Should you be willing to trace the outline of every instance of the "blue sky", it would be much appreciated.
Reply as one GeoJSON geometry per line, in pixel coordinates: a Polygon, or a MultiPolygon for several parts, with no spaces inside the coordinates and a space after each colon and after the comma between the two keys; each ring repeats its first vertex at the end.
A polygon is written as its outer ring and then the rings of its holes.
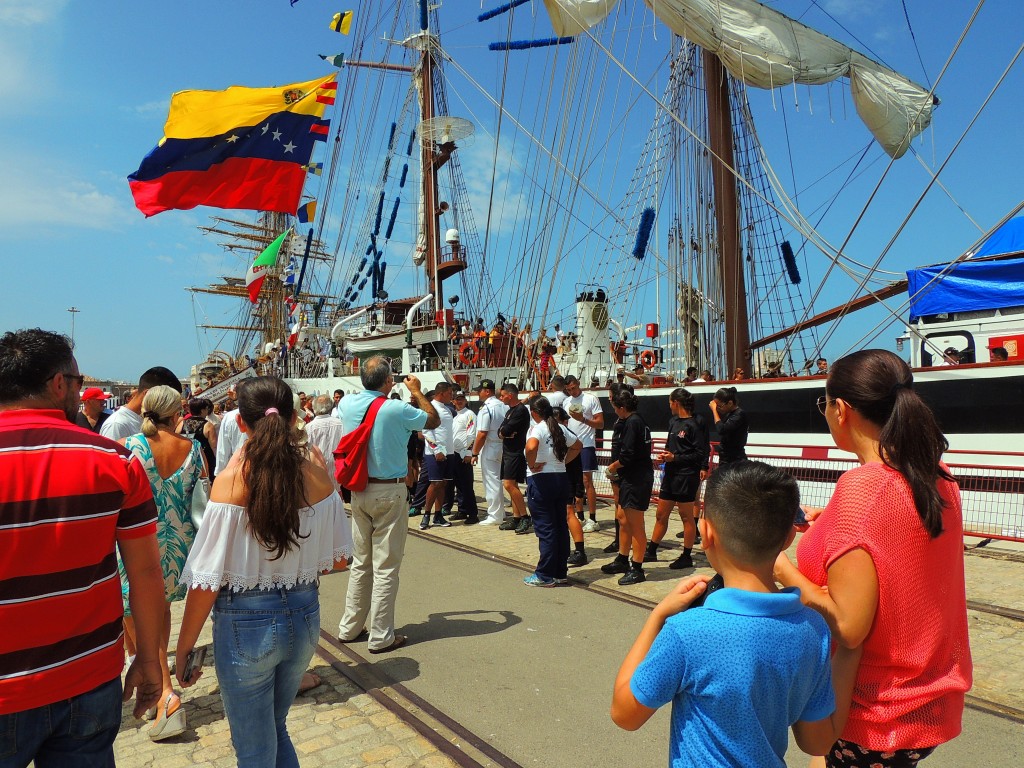
{"type": "MultiPolygon", "coordinates": [[[[74,331],[81,369],[92,376],[132,379],[150,365],[165,364],[182,377],[219,339],[196,331],[196,322],[231,323],[235,311],[210,299],[193,300],[184,288],[245,271],[196,228],[220,212],[209,208],[167,212],[147,220],[134,208],[125,178],[160,137],[171,92],[184,89],[274,85],[310,79],[328,71],[315,54],[347,51],[348,40],[325,29],[332,13],[343,8],[315,0],[255,0],[251,2],[101,3],[67,0],[0,0],[0,220],[5,236],[1,252],[6,274],[0,288],[0,329],[40,326],[69,333],[72,305],[78,308],[74,331]]],[[[958,205],[935,187],[885,260],[892,271],[954,257],[979,235],[958,204],[986,229],[1021,199],[1020,105],[1024,96],[1024,66],[1019,61],[941,177],[958,205]]],[[[789,91],[754,96],[761,137],[771,158],[794,158],[792,173],[802,207],[810,211],[830,195],[840,173],[809,187],[822,173],[863,148],[869,138],[847,98],[798,92],[799,112],[789,91]]],[[[932,126],[914,146],[927,162],[937,167],[955,144],[1024,37],[1024,17],[1016,0],[989,0],[937,90],[943,101],[932,126]]],[[[880,0],[779,0],[774,6],[875,55],[919,82],[925,79],[898,3],[880,0]]],[[[893,234],[929,179],[917,161],[909,156],[895,164],[849,245],[851,255],[869,264],[893,234]]],[[[961,0],[906,1],[928,79],[937,78],[974,6],[961,0]]],[[[499,88],[486,42],[502,37],[499,28],[476,25],[477,0],[446,0],[442,9],[452,36],[445,41],[493,93],[499,88]]],[[[821,227],[832,243],[842,242],[885,165],[879,158],[849,187],[852,200],[835,205],[821,227]]],[[[664,48],[669,34],[634,0],[623,0],[624,7],[635,10],[637,60],[664,48]]],[[[463,114],[471,107],[485,128],[493,128],[494,115],[480,96],[453,82],[452,113],[463,114]]],[[[525,36],[550,34],[541,2],[517,18],[525,36]]],[[[831,279],[816,308],[823,309],[850,297],[852,281],[831,279]]],[[[474,171],[490,165],[493,145],[481,135],[471,149],[474,171]]],[[[856,330],[837,333],[828,350],[833,357],[859,338],[856,330]]],[[[512,186],[522,182],[520,170],[499,167],[512,186]]],[[[469,182],[476,198],[486,189],[475,172],[469,182]]],[[[877,312],[854,325],[867,329],[882,315],[877,312]]],[[[878,344],[891,348],[896,329],[881,336],[878,344]]],[[[809,282],[824,272],[824,264],[813,264],[809,282]]],[[[516,223],[495,221],[497,235],[516,223]]],[[[475,211],[478,226],[487,219],[484,210],[475,211]]],[[[359,13],[368,2],[345,4],[359,13]]]]}

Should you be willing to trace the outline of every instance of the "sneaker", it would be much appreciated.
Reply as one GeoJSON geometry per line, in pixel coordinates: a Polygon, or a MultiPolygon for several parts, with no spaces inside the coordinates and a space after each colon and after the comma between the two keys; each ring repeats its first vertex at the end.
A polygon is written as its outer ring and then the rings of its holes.
{"type": "Polygon", "coordinates": [[[425,530],[429,529],[430,525],[430,515],[423,515],[422,519],[419,525],[419,530],[425,530]]]}
{"type": "Polygon", "coordinates": [[[446,517],[450,517],[452,513],[451,507],[443,506],[442,505],[441,514],[446,517]]]}
{"type": "Polygon", "coordinates": [[[520,519],[519,523],[515,530],[516,535],[524,535],[530,533],[533,529],[532,517],[527,515],[520,519]]]}
{"type": "Polygon", "coordinates": [[[680,530],[682,531],[677,532],[676,537],[677,538],[684,538],[685,536],[685,530],[680,530]]]}
{"type": "Polygon", "coordinates": [[[435,527],[440,527],[442,528],[451,527],[451,523],[442,516],[444,515],[435,515],[431,524],[435,527]]]}
{"type": "Polygon", "coordinates": [[[648,548],[645,552],[643,560],[644,563],[653,562],[658,562],[657,550],[648,548]]]}
{"type": "Polygon", "coordinates": [[[701,543],[701,537],[698,529],[695,535],[694,544],[696,545],[700,545],[701,543]]]}
{"type": "Polygon", "coordinates": [[[473,525],[477,524],[481,522],[479,517],[470,517],[466,516],[464,520],[464,525],[473,525]]]}
{"type": "Polygon", "coordinates": [[[480,526],[500,526],[500,522],[489,517],[479,521],[480,526]]]}
{"type": "Polygon", "coordinates": [[[414,517],[422,515],[422,509],[415,507],[410,507],[408,514],[409,517],[414,517]]]}
{"type": "Polygon", "coordinates": [[[554,587],[556,584],[556,580],[552,578],[542,576],[536,573],[534,573],[526,577],[525,576],[523,583],[528,586],[539,587],[554,587]]]}
{"type": "Polygon", "coordinates": [[[587,555],[583,551],[577,550],[572,550],[566,564],[570,567],[577,567],[585,565],[589,562],[587,555]]]}
{"type": "Polygon", "coordinates": [[[568,578],[559,578],[555,577],[554,580],[556,586],[566,585],[570,582],[568,578]]]}
{"type": "Polygon", "coordinates": [[[499,530],[516,530],[519,524],[519,519],[514,517],[507,517],[499,526],[499,530]]]}
{"type": "Polygon", "coordinates": [[[592,518],[588,518],[582,525],[582,529],[584,533],[591,533],[596,532],[600,530],[600,524],[596,520],[592,518]]]}
{"type": "Polygon", "coordinates": [[[603,548],[602,552],[609,554],[614,553],[618,553],[619,547],[619,543],[616,539],[612,543],[603,548]]]}
{"type": "Polygon", "coordinates": [[[631,568],[628,572],[619,579],[617,583],[622,586],[626,586],[646,582],[646,577],[642,569],[631,568]]]}
{"type": "MultiPolygon", "coordinates": [[[[447,515],[447,519],[451,521],[455,521],[466,520],[468,515],[460,510],[460,511],[452,513],[447,515]]],[[[444,513],[443,509],[442,511],[443,515],[444,513]]]]}
{"type": "Polygon", "coordinates": [[[685,569],[692,569],[694,566],[691,555],[684,553],[669,565],[669,568],[674,570],[685,569]]]}
{"type": "Polygon", "coordinates": [[[624,574],[628,572],[630,568],[628,560],[625,558],[617,557],[613,561],[602,566],[601,571],[606,574],[624,574]]]}

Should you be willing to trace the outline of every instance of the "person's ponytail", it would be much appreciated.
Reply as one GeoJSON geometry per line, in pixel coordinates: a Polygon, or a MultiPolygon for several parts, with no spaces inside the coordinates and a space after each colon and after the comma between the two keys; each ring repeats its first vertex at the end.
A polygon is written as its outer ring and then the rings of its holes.
{"type": "Polygon", "coordinates": [[[943,532],[942,515],[944,503],[936,485],[939,476],[950,481],[954,478],[940,466],[941,456],[948,448],[948,442],[940,430],[930,409],[912,389],[900,386],[893,395],[894,403],[890,416],[882,427],[880,434],[880,445],[883,462],[902,474],[910,487],[917,512],[930,536],[934,538],[943,532]]]}
{"type": "Polygon", "coordinates": [[[554,455],[559,462],[563,462],[568,452],[568,446],[559,421],[555,418],[553,408],[544,396],[533,396],[529,402],[530,409],[539,415],[547,427],[551,437],[554,455]]]}
{"type": "Polygon", "coordinates": [[[273,559],[278,559],[299,544],[300,528],[299,510],[308,504],[305,494],[303,467],[305,460],[304,452],[295,442],[291,422],[294,412],[292,391],[282,380],[272,377],[261,377],[247,380],[238,386],[239,415],[251,431],[245,447],[241,473],[248,492],[247,513],[250,529],[259,544],[273,553],[273,559]]]}
{"type": "Polygon", "coordinates": [[[910,489],[916,509],[924,527],[933,539],[942,533],[942,515],[945,504],[937,488],[938,479],[953,481],[953,477],[941,465],[941,457],[948,447],[948,442],[942,433],[930,408],[913,389],[913,376],[908,365],[893,353],[883,350],[864,350],[842,358],[832,367],[826,387],[827,396],[845,400],[869,421],[880,428],[879,445],[882,461],[904,477],[910,489]]]}

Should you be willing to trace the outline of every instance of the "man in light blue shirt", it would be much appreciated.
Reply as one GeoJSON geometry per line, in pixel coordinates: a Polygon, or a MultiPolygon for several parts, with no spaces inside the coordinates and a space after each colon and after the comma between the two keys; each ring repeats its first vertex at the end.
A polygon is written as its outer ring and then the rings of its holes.
{"type": "MultiPolygon", "coordinates": [[[[387,400],[377,412],[368,444],[368,483],[364,491],[352,491],[351,504],[353,551],[345,610],[339,626],[339,641],[350,642],[363,638],[368,625],[367,645],[370,653],[384,653],[403,646],[407,638],[394,632],[394,617],[400,568],[408,530],[406,503],[407,446],[411,432],[436,428],[441,421],[433,405],[424,397],[419,380],[411,374],[403,379],[417,407],[395,400],[387,400]]],[[[388,396],[395,383],[387,357],[379,355],[366,360],[361,369],[362,392],[348,395],[340,401],[339,410],[345,434],[358,428],[374,399],[388,396]]]]}

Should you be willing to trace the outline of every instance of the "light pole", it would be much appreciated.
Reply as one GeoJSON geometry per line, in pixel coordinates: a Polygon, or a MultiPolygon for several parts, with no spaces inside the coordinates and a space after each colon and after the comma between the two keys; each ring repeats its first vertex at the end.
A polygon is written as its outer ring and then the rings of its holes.
{"type": "Polygon", "coordinates": [[[74,344],[75,332],[75,315],[81,311],[76,307],[73,306],[67,310],[71,315],[71,338],[72,344],[74,344]]]}

